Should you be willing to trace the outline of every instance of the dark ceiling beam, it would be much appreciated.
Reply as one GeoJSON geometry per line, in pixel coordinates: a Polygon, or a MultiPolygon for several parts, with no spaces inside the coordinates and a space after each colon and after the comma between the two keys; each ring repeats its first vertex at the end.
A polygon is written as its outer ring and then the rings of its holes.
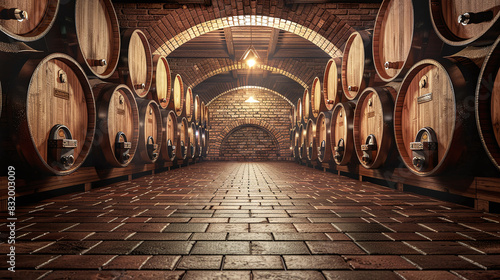
{"type": "Polygon", "coordinates": [[[273,28],[271,34],[268,49],[268,55],[267,59],[270,60],[271,60],[274,55],[275,54],[279,36],[280,30],[275,28],[273,28]]]}
{"type": "Polygon", "coordinates": [[[227,49],[230,59],[235,59],[235,53],[233,37],[232,33],[231,28],[224,28],[224,35],[227,49]]]}

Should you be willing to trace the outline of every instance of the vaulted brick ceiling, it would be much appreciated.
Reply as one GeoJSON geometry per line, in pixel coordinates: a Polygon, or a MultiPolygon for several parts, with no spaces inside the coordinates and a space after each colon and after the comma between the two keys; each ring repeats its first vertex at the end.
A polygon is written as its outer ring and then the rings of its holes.
{"type": "Polygon", "coordinates": [[[311,1],[319,4],[296,4],[301,0],[241,1],[205,0],[193,5],[193,0],[161,1],[144,1],[140,3],[122,3],[132,1],[120,0],[113,0],[122,27],[138,27],[143,29],[148,36],[153,51],[167,56],[172,73],[181,75],[186,86],[192,86],[194,95],[198,94],[203,101],[208,102],[220,94],[235,87],[249,85],[266,87],[281,94],[294,103],[302,96],[304,89],[311,86],[313,80],[317,75],[322,81],[324,69],[329,58],[342,55],[344,43],[350,34],[357,29],[372,28],[381,0],[353,0],[348,3],[330,3],[319,0],[311,1]],[[243,53],[250,45],[254,46],[261,58],[260,65],[251,69],[239,60],[243,53]]]}

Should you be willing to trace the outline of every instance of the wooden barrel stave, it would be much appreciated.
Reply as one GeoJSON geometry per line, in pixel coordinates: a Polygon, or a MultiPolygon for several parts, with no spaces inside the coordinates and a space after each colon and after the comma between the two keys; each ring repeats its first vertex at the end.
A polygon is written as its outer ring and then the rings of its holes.
{"type": "Polygon", "coordinates": [[[174,161],[176,157],[178,137],[178,123],[176,113],[172,110],[161,110],[162,120],[162,130],[163,134],[162,137],[162,143],[161,156],[164,161],[174,161]]]}
{"type": "Polygon", "coordinates": [[[193,118],[193,104],[194,100],[193,99],[193,95],[191,87],[188,87],[185,94],[185,101],[184,105],[185,115],[189,123],[190,122],[191,122],[193,118]]]}
{"type": "Polygon", "coordinates": [[[302,108],[302,120],[306,125],[311,115],[311,101],[310,94],[308,89],[305,89],[302,98],[303,105],[302,108]]]}
{"type": "Polygon", "coordinates": [[[134,160],[139,163],[152,163],[157,161],[160,156],[160,152],[162,147],[162,118],[159,106],[154,100],[138,99],[137,101],[139,113],[139,139],[137,153],[134,160]]]}
{"type": "Polygon", "coordinates": [[[303,103],[301,98],[299,98],[296,105],[297,109],[297,117],[296,124],[298,127],[302,123],[303,115],[303,103]]]}
{"type": "Polygon", "coordinates": [[[321,83],[318,77],[316,77],[313,81],[313,83],[311,89],[311,111],[314,118],[318,117],[320,113],[327,110],[325,103],[323,99],[323,94],[321,88],[321,83]]]}
{"type": "Polygon", "coordinates": [[[152,59],[153,63],[153,67],[152,80],[150,91],[152,99],[156,101],[162,109],[173,109],[173,103],[171,99],[171,74],[169,65],[166,57],[159,55],[154,55],[152,59]]]}
{"type": "Polygon", "coordinates": [[[185,160],[188,156],[190,143],[189,142],[189,135],[188,131],[189,127],[187,120],[185,117],[181,117],[183,118],[178,118],[177,137],[177,148],[176,155],[177,159],[181,160],[185,160]]]}
{"type": "Polygon", "coordinates": [[[316,124],[316,133],[318,148],[317,146],[318,152],[318,161],[324,163],[330,162],[332,158],[332,152],[330,143],[331,135],[331,127],[330,123],[331,119],[331,111],[326,111],[320,113],[317,119],[316,124]]]}
{"type": "Polygon", "coordinates": [[[194,97],[194,109],[193,107],[194,120],[196,124],[201,126],[201,106],[199,94],[194,97]]]}
{"type": "Polygon", "coordinates": [[[334,108],[331,114],[331,122],[330,120],[331,127],[330,131],[331,135],[330,137],[331,141],[331,149],[335,163],[342,166],[353,162],[355,153],[354,148],[353,131],[353,127],[355,103],[351,102],[344,102],[342,103],[338,103],[334,108]]]}
{"type": "Polygon", "coordinates": [[[299,127],[299,159],[301,160],[305,160],[307,159],[306,148],[307,148],[306,143],[306,128],[305,124],[300,124],[299,127]]]}
{"type": "Polygon", "coordinates": [[[182,77],[178,74],[177,74],[174,79],[173,87],[172,90],[174,106],[174,110],[176,113],[178,117],[182,116],[185,100],[184,85],[182,79],[182,77]]]}
{"type": "Polygon", "coordinates": [[[199,149],[198,144],[198,130],[196,124],[192,122],[188,122],[188,136],[189,140],[188,149],[188,158],[194,159],[198,157],[198,153],[199,149]]]}
{"type": "Polygon", "coordinates": [[[316,126],[315,122],[311,119],[307,122],[306,133],[306,149],[307,159],[312,162],[317,160],[318,156],[316,132],[316,126]]]}
{"type": "Polygon", "coordinates": [[[340,57],[336,57],[329,60],[325,69],[323,83],[323,101],[327,110],[332,110],[335,105],[341,101],[343,96],[341,78],[341,70],[342,60],[340,57]]]}

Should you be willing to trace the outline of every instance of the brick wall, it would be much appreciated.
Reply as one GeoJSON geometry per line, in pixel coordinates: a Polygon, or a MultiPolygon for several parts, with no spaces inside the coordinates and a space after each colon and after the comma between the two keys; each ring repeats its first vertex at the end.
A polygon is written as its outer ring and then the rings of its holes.
{"type": "Polygon", "coordinates": [[[270,132],[261,127],[252,125],[241,125],[232,130],[223,140],[219,154],[219,157],[225,160],[248,161],[259,161],[278,160],[279,154],[279,147],[277,141],[270,132]]]}
{"type": "Polygon", "coordinates": [[[276,156],[270,156],[274,159],[281,160],[291,160],[290,152],[289,133],[292,124],[290,114],[292,106],[287,100],[278,94],[267,89],[256,87],[242,87],[221,95],[208,104],[210,115],[210,138],[208,160],[241,160],[245,156],[249,158],[253,157],[257,159],[261,153],[269,151],[268,143],[276,143],[276,156]],[[243,145],[252,146],[254,152],[252,156],[236,152],[239,145],[243,145]],[[248,103],[244,102],[252,95],[260,103],[248,103]],[[262,142],[255,141],[256,134],[262,142]],[[264,135],[264,132],[268,134],[267,139],[264,135]],[[248,131],[248,127],[253,128],[248,131]]]}

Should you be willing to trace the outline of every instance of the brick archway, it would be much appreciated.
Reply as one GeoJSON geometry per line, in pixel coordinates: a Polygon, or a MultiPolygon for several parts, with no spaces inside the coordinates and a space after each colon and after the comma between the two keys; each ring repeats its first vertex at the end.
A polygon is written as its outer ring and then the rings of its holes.
{"type": "Polygon", "coordinates": [[[281,94],[277,92],[267,88],[258,86],[244,86],[240,87],[236,87],[221,93],[215,97],[209,102],[205,105],[208,106],[218,98],[226,94],[242,89],[247,89],[251,88],[256,89],[260,89],[265,91],[276,95],[282,98],[289,103],[290,106],[294,106],[294,104],[287,98],[281,94]]]}
{"type": "MultiPolygon", "coordinates": [[[[220,149],[219,150],[219,158],[221,159],[253,161],[272,160],[278,160],[281,155],[280,152],[280,146],[275,136],[267,129],[259,125],[249,124],[244,124],[234,128],[226,134],[222,140],[220,149]],[[236,148],[232,140],[231,142],[233,136],[243,130],[245,130],[243,134],[248,134],[242,139],[240,138],[237,142],[236,148]],[[259,139],[252,139],[248,137],[249,131],[252,137],[261,134],[259,139]],[[229,156],[223,152],[228,148],[232,156],[228,157],[229,156]],[[260,146],[265,146],[265,148],[256,148],[257,141],[260,146]],[[251,130],[255,130],[252,133],[251,130]],[[261,137],[263,133],[264,137],[261,137]]],[[[238,138],[242,136],[237,136],[238,138]]]]}

